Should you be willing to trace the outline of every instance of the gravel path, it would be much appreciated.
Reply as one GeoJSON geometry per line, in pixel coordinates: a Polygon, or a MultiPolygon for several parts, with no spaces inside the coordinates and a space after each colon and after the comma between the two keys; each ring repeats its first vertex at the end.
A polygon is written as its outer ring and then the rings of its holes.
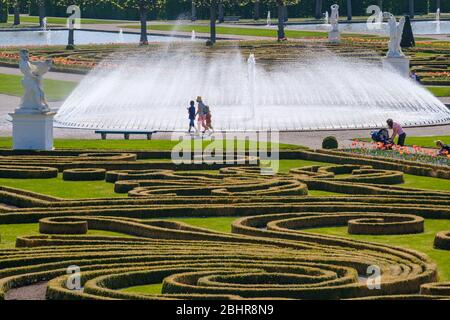
{"type": "Polygon", "coordinates": [[[47,282],[42,282],[35,284],[14,289],[9,290],[6,295],[5,300],[45,300],[46,290],[47,286],[47,282]]]}

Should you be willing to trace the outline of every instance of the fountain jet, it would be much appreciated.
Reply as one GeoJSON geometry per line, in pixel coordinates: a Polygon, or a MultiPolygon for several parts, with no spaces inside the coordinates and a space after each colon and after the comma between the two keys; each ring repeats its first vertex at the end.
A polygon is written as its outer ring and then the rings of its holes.
{"type": "Polygon", "coordinates": [[[407,126],[450,123],[450,111],[427,90],[409,79],[381,68],[379,60],[374,62],[342,58],[330,53],[320,54],[316,51],[302,54],[302,58],[278,65],[255,64],[254,55],[246,59],[238,52],[212,55],[196,53],[192,46],[184,46],[179,50],[164,50],[151,54],[147,51],[121,57],[116,54],[102,63],[83,80],[63,104],[56,117],[56,125],[69,128],[172,131],[186,130],[185,106],[196,96],[202,96],[214,115],[214,126],[216,130],[233,131],[260,131],[267,130],[290,131],[369,128],[383,127],[387,118],[392,118],[407,126]]]}

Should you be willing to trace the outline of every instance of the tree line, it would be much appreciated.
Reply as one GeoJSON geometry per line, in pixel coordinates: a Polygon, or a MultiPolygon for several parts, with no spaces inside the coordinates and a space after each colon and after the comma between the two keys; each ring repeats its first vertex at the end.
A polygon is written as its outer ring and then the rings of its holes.
{"type": "Polygon", "coordinates": [[[14,14],[14,25],[20,24],[20,12],[27,12],[39,16],[39,22],[42,28],[45,16],[67,16],[66,8],[70,5],[78,5],[82,10],[82,17],[89,18],[127,19],[139,20],[141,25],[141,37],[140,42],[144,44],[148,43],[147,32],[147,20],[152,19],[181,18],[182,17],[194,20],[198,18],[209,18],[211,27],[211,43],[216,42],[216,21],[223,22],[226,15],[236,15],[245,18],[252,18],[256,20],[263,18],[270,10],[273,16],[278,18],[278,40],[285,40],[284,25],[289,17],[303,17],[312,16],[318,19],[322,19],[324,11],[330,10],[330,6],[335,3],[340,5],[342,14],[346,15],[348,20],[352,20],[354,15],[366,15],[367,7],[374,4],[380,6],[382,10],[391,12],[395,14],[406,14],[413,18],[416,13],[423,14],[436,11],[439,6],[442,12],[450,11],[450,1],[432,0],[0,0],[0,12],[6,12],[6,19],[8,11],[14,14]]]}

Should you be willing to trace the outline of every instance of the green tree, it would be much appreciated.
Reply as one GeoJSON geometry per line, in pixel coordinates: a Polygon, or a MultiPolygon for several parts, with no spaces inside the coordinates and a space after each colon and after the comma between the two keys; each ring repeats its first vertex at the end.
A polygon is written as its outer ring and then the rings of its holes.
{"type": "Polygon", "coordinates": [[[43,28],[44,26],[44,19],[46,16],[46,1],[44,0],[35,0],[38,7],[39,15],[39,22],[40,28],[43,28]]]}
{"type": "Polygon", "coordinates": [[[253,17],[255,21],[258,21],[260,18],[260,0],[255,0],[254,2],[253,17]]]}
{"type": "Polygon", "coordinates": [[[224,6],[232,4],[241,4],[243,5],[248,3],[250,1],[246,0],[244,1],[234,0],[193,0],[194,6],[209,8],[210,14],[210,43],[213,45],[216,41],[216,28],[217,12],[219,4],[223,7],[224,6]]]}
{"type": "Polygon", "coordinates": [[[347,0],[347,20],[350,21],[352,20],[352,0],[347,0]]]}
{"type": "Polygon", "coordinates": [[[150,11],[158,10],[164,7],[167,1],[163,0],[99,0],[105,2],[110,2],[114,5],[122,9],[129,8],[138,10],[140,19],[141,28],[140,45],[148,45],[147,27],[147,23],[148,15],[150,11]]]}
{"type": "Polygon", "coordinates": [[[8,0],[0,0],[0,23],[6,23],[8,19],[8,0]]]}
{"type": "Polygon", "coordinates": [[[415,46],[415,41],[413,32],[411,24],[410,18],[411,17],[407,16],[404,18],[406,19],[401,42],[400,46],[403,48],[410,48],[415,46]]]}
{"type": "Polygon", "coordinates": [[[323,2],[322,0],[315,0],[315,19],[320,19],[322,18],[322,14],[323,2]]]}
{"type": "Polygon", "coordinates": [[[295,5],[301,2],[299,1],[301,0],[265,0],[263,1],[269,5],[275,5],[277,6],[278,24],[278,41],[282,41],[286,40],[285,31],[284,29],[286,20],[286,12],[287,14],[286,6],[291,5],[295,5]]]}
{"type": "Polygon", "coordinates": [[[415,14],[414,0],[409,0],[409,14],[411,19],[413,19],[415,14]]]}
{"type": "MultiPolygon", "coordinates": [[[[82,6],[89,5],[94,5],[98,3],[99,1],[91,0],[55,0],[55,4],[58,6],[68,7],[72,5],[75,5],[81,8],[82,6]]],[[[68,37],[68,42],[67,49],[74,49],[75,45],[74,33],[75,31],[73,27],[69,28],[68,37]]],[[[76,12],[73,11],[67,14],[71,15],[76,12]]],[[[75,22],[76,21],[71,21],[72,26],[75,22]]],[[[101,0],[101,1],[102,2],[106,2],[106,0],[101,0]]]]}

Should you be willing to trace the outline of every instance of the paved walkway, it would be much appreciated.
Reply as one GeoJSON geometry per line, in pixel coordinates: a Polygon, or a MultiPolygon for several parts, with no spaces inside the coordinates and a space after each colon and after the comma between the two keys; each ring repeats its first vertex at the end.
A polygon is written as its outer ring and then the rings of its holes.
{"type": "MultiPolygon", "coordinates": [[[[80,82],[84,77],[84,75],[68,73],[56,72],[49,72],[45,74],[45,78],[48,79],[63,81],[67,81],[80,82]]],[[[0,66],[0,74],[4,74],[17,75],[23,76],[22,75],[21,71],[17,68],[8,67],[4,67],[0,66]]]]}

